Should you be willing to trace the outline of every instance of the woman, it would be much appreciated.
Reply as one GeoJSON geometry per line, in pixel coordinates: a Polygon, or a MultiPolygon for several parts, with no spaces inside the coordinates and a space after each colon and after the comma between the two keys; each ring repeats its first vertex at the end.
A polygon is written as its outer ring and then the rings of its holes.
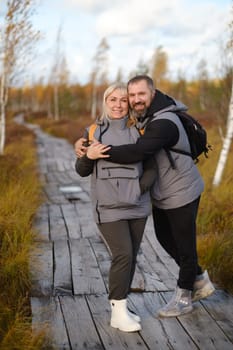
{"type": "MultiPolygon", "coordinates": [[[[111,308],[111,326],[126,332],[131,332],[141,330],[140,317],[134,314],[127,309],[127,296],[129,292],[135,270],[136,258],[144,230],[147,218],[151,211],[149,192],[141,193],[139,181],[143,171],[142,163],[140,162],[127,166],[106,161],[102,159],[97,160],[102,144],[95,142],[88,147],[85,155],[76,161],[76,170],[80,176],[87,176],[91,174],[91,192],[94,218],[100,231],[108,245],[112,254],[112,259],[109,274],[109,296],[111,308]]],[[[119,145],[125,143],[135,143],[140,135],[133,123],[128,115],[128,102],[126,85],[121,84],[114,84],[106,89],[103,98],[103,114],[97,121],[97,127],[94,134],[95,139],[102,143],[106,144],[119,145]]]]}

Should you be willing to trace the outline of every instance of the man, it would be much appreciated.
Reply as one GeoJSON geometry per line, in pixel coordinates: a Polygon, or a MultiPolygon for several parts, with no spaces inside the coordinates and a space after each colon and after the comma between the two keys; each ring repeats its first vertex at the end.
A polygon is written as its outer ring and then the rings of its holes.
{"type": "MultiPolygon", "coordinates": [[[[158,240],[163,247],[174,259],[180,267],[176,290],[172,298],[165,307],[159,310],[159,315],[165,317],[178,316],[193,311],[192,302],[211,295],[214,291],[214,287],[209,279],[207,271],[203,272],[198,263],[196,244],[196,218],[201,194],[204,188],[203,181],[191,157],[172,151],[176,148],[190,153],[190,148],[187,136],[179,118],[174,112],[187,110],[187,107],[156,89],[151,78],[145,75],[139,75],[131,79],[128,83],[128,93],[129,103],[133,113],[137,119],[139,128],[144,130],[144,135],[139,138],[136,144],[130,144],[119,146],[111,146],[107,153],[103,155],[104,147],[99,156],[113,162],[126,164],[133,163],[149,158],[153,159],[156,172],[151,189],[152,211],[155,231],[158,240]]],[[[76,154],[83,155],[77,144],[76,154]]],[[[142,178],[142,188],[144,179],[142,178]]]]}

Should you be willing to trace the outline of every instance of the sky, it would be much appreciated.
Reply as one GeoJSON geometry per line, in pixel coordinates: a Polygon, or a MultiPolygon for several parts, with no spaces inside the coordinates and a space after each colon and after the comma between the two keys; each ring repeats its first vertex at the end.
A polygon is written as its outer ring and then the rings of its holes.
{"type": "Polygon", "coordinates": [[[222,58],[221,49],[229,37],[228,25],[232,14],[232,0],[134,0],[116,0],[112,1],[96,0],[40,0],[33,18],[34,28],[40,30],[42,37],[37,47],[37,53],[31,76],[32,80],[42,77],[45,81],[50,74],[56,51],[56,38],[60,26],[61,30],[60,50],[66,59],[71,80],[83,84],[88,82],[94,65],[93,59],[100,41],[105,37],[109,45],[107,66],[109,79],[113,81],[120,68],[123,74],[123,78],[127,80],[129,73],[135,69],[139,61],[149,62],[156,48],[161,46],[168,56],[169,75],[174,78],[180,70],[188,79],[195,75],[197,66],[201,59],[205,59],[208,63],[207,68],[211,76],[218,75],[222,58]]]}

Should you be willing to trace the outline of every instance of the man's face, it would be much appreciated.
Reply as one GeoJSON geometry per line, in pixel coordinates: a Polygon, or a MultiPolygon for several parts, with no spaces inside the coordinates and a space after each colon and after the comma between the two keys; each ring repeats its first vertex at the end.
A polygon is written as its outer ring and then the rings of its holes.
{"type": "Polygon", "coordinates": [[[128,86],[128,97],[130,106],[136,116],[139,116],[144,115],[150,105],[154,95],[154,91],[153,93],[148,86],[147,82],[144,79],[140,81],[134,83],[130,83],[128,86]]]}

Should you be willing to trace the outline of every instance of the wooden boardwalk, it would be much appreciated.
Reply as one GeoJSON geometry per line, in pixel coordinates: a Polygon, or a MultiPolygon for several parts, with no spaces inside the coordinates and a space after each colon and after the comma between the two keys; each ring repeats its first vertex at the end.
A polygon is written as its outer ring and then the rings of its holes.
{"type": "Polygon", "coordinates": [[[73,147],[65,140],[48,136],[37,127],[29,126],[33,128],[37,136],[39,170],[44,186],[45,201],[39,210],[35,223],[38,232],[37,247],[32,256],[33,287],[31,297],[31,304],[34,327],[45,326],[55,349],[102,350],[149,350],[183,350],[204,349],[233,350],[233,297],[219,289],[208,299],[195,303],[193,313],[176,318],[164,319],[157,317],[157,310],[169,299],[176,284],[178,267],[166,254],[156,241],[150,217],[149,219],[139,254],[132,292],[129,298],[130,307],[142,317],[142,331],[134,333],[125,333],[109,327],[110,309],[107,293],[110,258],[108,250],[102,241],[92,218],[91,206],[89,194],[89,178],[81,178],[75,173],[74,166],[75,158],[73,147]]]}

